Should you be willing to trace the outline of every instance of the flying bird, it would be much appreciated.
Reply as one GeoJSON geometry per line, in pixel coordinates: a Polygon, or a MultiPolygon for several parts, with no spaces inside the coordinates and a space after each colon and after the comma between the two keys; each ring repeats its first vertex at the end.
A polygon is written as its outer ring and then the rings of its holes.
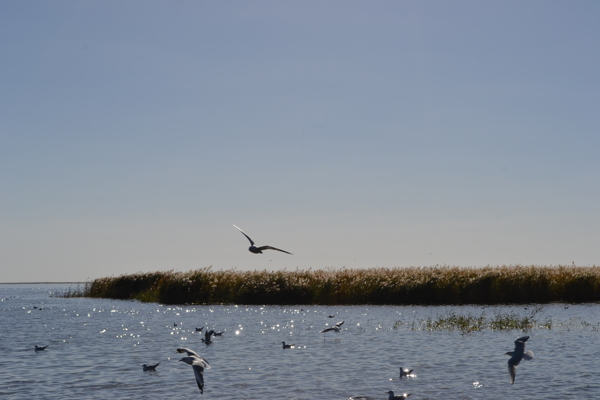
{"type": "Polygon", "coordinates": [[[414,369],[405,369],[401,367],[400,368],[400,378],[404,377],[402,376],[407,376],[412,373],[414,369]]]}
{"type": "Polygon", "coordinates": [[[207,330],[205,333],[205,338],[200,340],[204,343],[208,345],[212,343],[211,336],[215,334],[215,331],[213,330],[207,330]]]}
{"type": "Polygon", "coordinates": [[[388,396],[388,400],[405,400],[411,394],[407,393],[404,393],[400,395],[394,395],[394,392],[390,390],[390,391],[387,392],[388,396]]]}
{"type": "Polygon", "coordinates": [[[152,365],[143,364],[143,371],[155,371],[157,366],[161,363],[156,363],[158,364],[152,365]]]}
{"type": "Polygon", "coordinates": [[[262,254],[263,249],[264,250],[275,250],[289,254],[293,254],[292,253],[270,246],[266,246],[256,247],[254,241],[244,232],[238,227],[236,225],[232,225],[235,227],[250,241],[251,245],[248,249],[251,252],[255,254],[262,254]]]}
{"type": "Polygon", "coordinates": [[[282,348],[285,349],[292,348],[296,345],[292,344],[291,345],[289,344],[285,344],[285,341],[282,341],[282,348]]]}
{"type": "MultiPolygon", "coordinates": [[[[196,356],[194,357],[202,358],[199,354],[192,350],[187,348],[178,348],[175,350],[179,353],[184,353],[184,352],[189,356],[196,356]]],[[[211,367],[206,367],[207,369],[211,367]]],[[[207,362],[206,362],[207,364],[209,363],[207,362]]]]}
{"type": "Polygon", "coordinates": [[[345,321],[341,321],[337,323],[334,326],[323,329],[320,333],[326,333],[324,332],[334,331],[337,333],[341,332],[340,331],[340,327],[344,324],[345,321]]]}
{"type": "Polygon", "coordinates": [[[179,361],[185,362],[193,367],[196,382],[199,388],[201,393],[203,393],[204,382],[203,375],[204,369],[211,369],[208,361],[201,357],[195,352],[192,350],[184,348],[178,348],[176,352],[182,353],[184,352],[188,354],[188,356],[181,359],[179,361]]]}
{"type": "Polygon", "coordinates": [[[529,350],[525,352],[525,343],[529,338],[529,336],[523,336],[518,338],[514,341],[515,345],[514,351],[504,353],[512,357],[508,360],[508,369],[511,381],[511,384],[513,384],[516,376],[516,369],[518,365],[522,359],[529,360],[533,360],[534,356],[533,352],[529,350]]]}

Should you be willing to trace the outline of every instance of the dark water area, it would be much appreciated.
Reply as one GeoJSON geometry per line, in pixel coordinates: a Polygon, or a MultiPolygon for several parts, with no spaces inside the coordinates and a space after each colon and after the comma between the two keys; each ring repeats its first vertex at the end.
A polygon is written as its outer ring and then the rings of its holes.
{"type": "Polygon", "coordinates": [[[510,383],[505,352],[513,350],[515,338],[525,333],[519,330],[487,330],[465,334],[459,330],[428,330],[423,321],[451,312],[458,314],[530,313],[533,306],[450,306],[440,307],[398,306],[175,306],[104,299],[51,297],[52,293],[73,290],[77,286],[66,284],[1,284],[0,289],[0,399],[187,399],[191,398],[214,399],[232,398],[255,399],[347,399],[356,395],[386,400],[388,390],[411,393],[410,399],[534,399],[560,398],[600,399],[600,307],[596,304],[552,304],[536,307],[537,319],[544,322],[526,332],[530,337],[526,348],[534,352],[535,360],[520,362],[514,386],[510,383]],[[192,367],[178,360],[183,357],[174,350],[179,347],[189,347],[211,362],[212,368],[204,372],[205,390],[201,395],[196,385],[192,367]],[[203,327],[225,332],[207,347],[194,328],[203,327]],[[322,329],[343,320],[341,333],[319,333],[322,329]],[[414,376],[399,378],[399,366],[414,369],[414,376]],[[156,372],[144,372],[141,365],[159,363],[156,372]],[[281,341],[297,345],[292,349],[282,349],[281,341]],[[50,347],[35,353],[34,345],[50,347]]]}

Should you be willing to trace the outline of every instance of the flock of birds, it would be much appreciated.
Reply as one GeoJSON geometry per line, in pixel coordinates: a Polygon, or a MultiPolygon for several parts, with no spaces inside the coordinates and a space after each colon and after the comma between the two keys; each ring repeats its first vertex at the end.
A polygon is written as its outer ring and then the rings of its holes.
{"type": "MultiPolygon", "coordinates": [[[[528,361],[534,358],[533,351],[525,351],[525,343],[529,338],[529,336],[523,336],[515,339],[515,350],[505,353],[511,357],[508,361],[508,368],[511,384],[513,384],[516,376],[516,369],[520,362],[524,359],[528,361]]],[[[255,254],[262,254],[262,250],[274,250],[290,254],[292,253],[270,246],[266,246],[256,247],[254,241],[241,229],[234,224],[233,226],[239,230],[250,242],[251,245],[248,250],[255,254]]],[[[339,333],[345,321],[340,321],[334,325],[326,328],[321,331],[322,334],[331,331],[339,333]]],[[[388,400],[399,399],[406,399],[410,394],[405,393],[401,395],[394,395],[394,391],[388,391],[388,400]]],[[[400,366],[400,379],[404,376],[409,376],[413,370],[404,369],[400,366]]],[[[295,344],[286,344],[283,340],[282,345],[283,349],[293,348],[295,344]]],[[[328,316],[331,318],[334,316],[328,316]]]]}
{"type": "MultiPolygon", "coordinates": [[[[193,350],[186,348],[176,348],[177,353],[185,353],[188,355],[178,360],[192,366],[194,372],[196,383],[202,395],[204,388],[204,380],[203,376],[204,370],[211,368],[209,362],[193,350]]],[[[505,355],[511,356],[508,362],[508,371],[511,384],[514,384],[517,367],[522,360],[532,360],[534,356],[533,352],[529,350],[525,351],[525,342],[529,339],[529,335],[516,338],[514,342],[515,346],[513,351],[506,352],[505,355]]],[[[225,332],[217,332],[208,329],[204,332],[205,338],[200,340],[207,345],[212,343],[211,336],[220,336],[225,332]]],[[[345,321],[343,320],[331,326],[323,329],[320,333],[334,332],[339,333],[345,321]]],[[[394,391],[387,391],[388,396],[388,400],[394,400],[405,399],[412,394],[404,393],[399,395],[395,395],[394,391]]],[[[413,369],[399,367],[399,378],[408,377],[413,377],[413,369]]],[[[156,371],[156,369],[160,364],[160,362],[155,364],[142,364],[143,371],[148,372],[156,371]]],[[[294,348],[295,344],[287,344],[282,340],[282,349],[289,349],[294,348]]],[[[34,346],[35,352],[43,351],[50,346],[34,346]]],[[[196,332],[202,332],[204,327],[196,328],[196,332]]],[[[354,400],[359,398],[350,398],[354,400]]],[[[328,316],[331,318],[335,316],[328,316]]]]}
{"type": "MultiPolygon", "coordinates": [[[[186,348],[176,348],[177,353],[185,353],[188,355],[178,360],[192,366],[194,372],[196,383],[202,395],[204,388],[204,380],[203,376],[204,370],[211,368],[209,362],[194,351],[186,348]]],[[[523,336],[518,338],[514,341],[515,345],[515,349],[504,354],[510,356],[508,362],[508,368],[511,384],[514,384],[516,373],[516,368],[523,359],[528,361],[534,358],[533,352],[529,350],[525,351],[525,343],[529,338],[529,336],[523,336]]],[[[251,245],[248,250],[255,254],[262,254],[262,250],[274,250],[290,254],[292,253],[270,246],[266,246],[256,247],[254,241],[243,231],[238,226],[234,225],[250,242],[251,245]]],[[[207,329],[204,334],[205,338],[200,340],[207,345],[212,343],[211,336],[221,336],[224,332],[217,332],[207,329]]],[[[323,329],[320,333],[332,332],[339,333],[345,321],[343,320],[333,325],[323,329]]],[[[404,393],[396,396],[393,390],[387,392],[388,396],[388,400],[405,400],[411,393],[404,393]]],[[[399,371],[400,378],[412,376],[413,369],[406,369],[400,366],[399,371]]],[[[142,367],[143,371],[155,371],[160,363],[148,365],[144,363],[142,367]]],[[[282,349],[289,349],[294,348],[295,344],[287,344],[282,340],[282,349]]],[[[37,346],[33,349],[37,352],[45,350],[48,346],[37,346]]],[[[196,328],[196,332],[202,332],[204,327],[196,328]]],[[[334,318],[334,315],[329,315],[328,318],[334,318]]],[[[176,322],[173,326],[177,326],[176,322]]]]}

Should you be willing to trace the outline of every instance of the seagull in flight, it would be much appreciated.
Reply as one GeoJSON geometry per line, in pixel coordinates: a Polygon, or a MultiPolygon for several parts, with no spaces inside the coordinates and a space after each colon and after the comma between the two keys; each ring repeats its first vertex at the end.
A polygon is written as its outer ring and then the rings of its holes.
{"type": "Polygon", "coordinates": [[[404,376],[408,376],[412,373],[414,369],[405,369],[402,367],[400,367],[400,378],[402,378],[404,376]]]}
{"type": "Polygon", "coordinates": [[[205,339],[201,339],[203,343],[207,344],[208,345],[212,343],[211,336],[215,334],[215,331],[213,330],[206,330],[205,335],[205,339]]]}
{"type": "Polygon", "coordinates": [[[411,394],[407,393],[404,393],[400,395],[394,395],[394,392],[390,390],[390,391],[387,392],[388,396],[388,400],[405,400],[411,394]]]}
{"type": "Polygon", "coordinates": [[[155,371],[157,366],[161,363],[156,363],[158,364],[152,365],[143,364],[143,371],[155,371]]]}
{"type": "Polygon", "coordinates": [[[525,343],[529,338],[529,336],[523,336],[515,339],[515,347],[514,351],[504,353],[512,357],[508,360],[508,369],[511,381],[511,384],[513,384],[516,376],[516,369],[518,365],[522,359],[529,360],[533,360],[534,356],[533,352],[529,350],[525,352],[525,343]]]}
{"type": "Polygon", "coordinates": [[[334,326],[323,329],[320,333],[326,333],[324,332],[334,331],[337,333],[341,332],[340,331],[340,327],[344,324],[345,321],[342,320],[334,325],[334,326]]]}
{"type": "Polygon", "coordinates": [[[208,361],[201,357],[195,352],[192,350],[184,348],[178,348],[176,352],[182,353],[184,352],[188,354],[188,356],[181,359],[179,361],[185,362],[193,367],[196,382],[199,388],[201,393],[203,393],[204,382],[203,375],[204,369],[211,369],[208,361]]]}
{"type": "Polygon", "coordinates": [[[293,254],[292,253],[270,246],[266,246],[256,247],[254,241],[244,232],[238,227],[236,225],[232,225],[236,228],[250,241],[251,245],[248,250],[253,253],[256,254],[262,254],[263,249],[264,250],[275,250],[289,254],[293,254]]]}

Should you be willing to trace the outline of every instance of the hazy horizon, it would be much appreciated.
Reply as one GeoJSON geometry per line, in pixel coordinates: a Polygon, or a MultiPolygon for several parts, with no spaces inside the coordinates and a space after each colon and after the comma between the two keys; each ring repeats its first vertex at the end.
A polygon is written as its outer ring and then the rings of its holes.
{"type": "Polygon", "coordinates": [[[600,3],[592,2],[529,1],[279,2],[166,2],[0,2],[0,70],[5,78],[0,99],[0,282],[59,281],[85,282],[100,277],[139,272],[206,268],[247,270],[400,267],[443,265],[470,267],[508,265],[599,265],[600,186],[599,81],[600,3]],[[236,224],[257,243],[290,251],[293,255],[270,251],[258,256],[248,252],[249,241],[231,225],[236,224]]]}

